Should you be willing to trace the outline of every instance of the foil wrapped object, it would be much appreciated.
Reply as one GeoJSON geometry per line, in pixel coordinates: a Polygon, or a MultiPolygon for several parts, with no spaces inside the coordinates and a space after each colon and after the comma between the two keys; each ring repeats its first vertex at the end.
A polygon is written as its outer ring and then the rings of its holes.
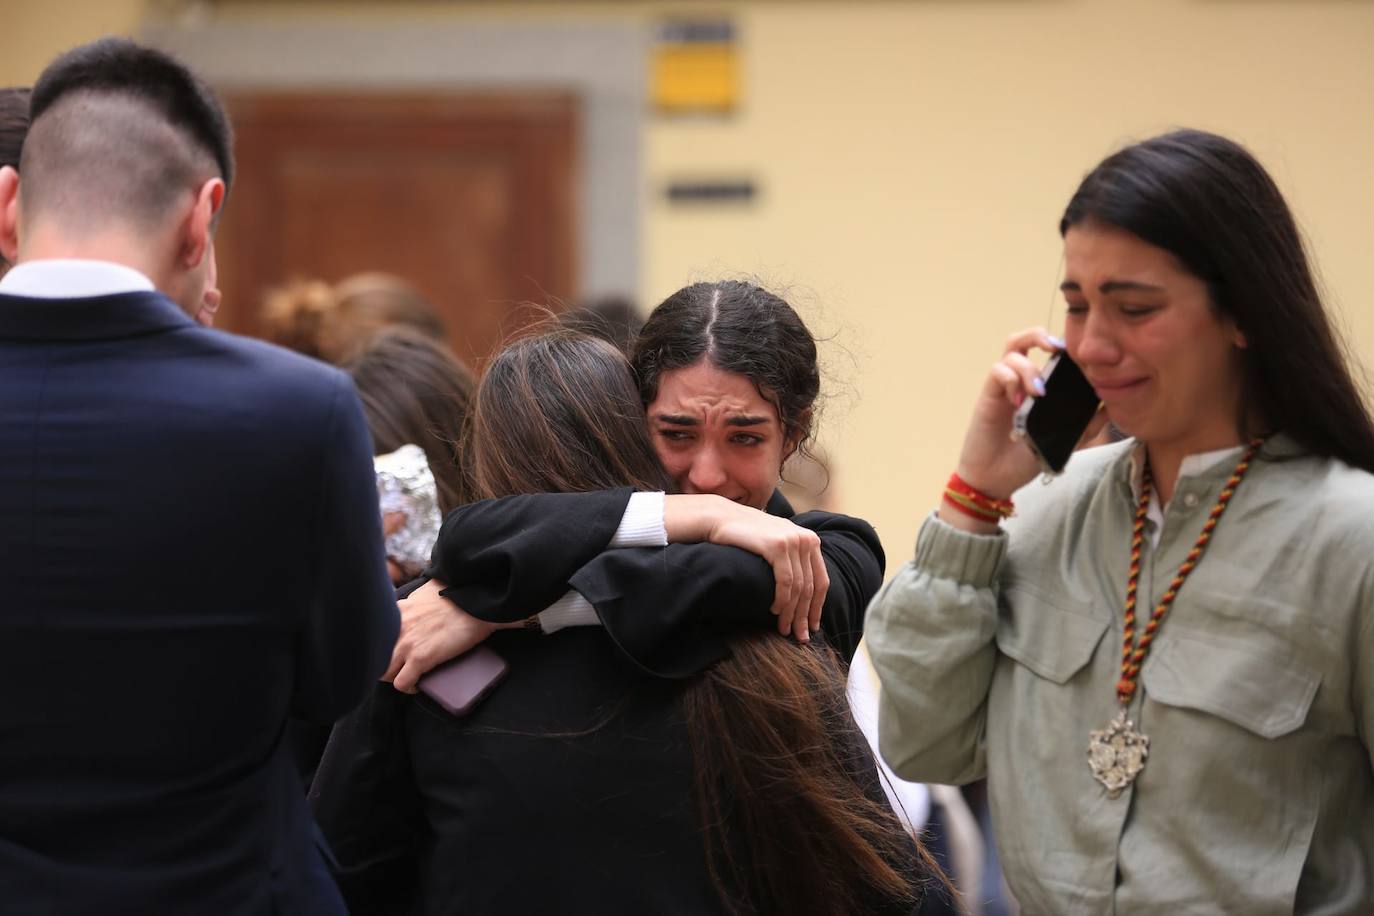
{"type": "Polygon", "coordinates": [[[374,462],[380,506],[384,521],[398,513],[405,519],[385,540],[386,555],[409,577],[417,575],[427,564],[443,518],[438,506],[436,484],[423,450],[414,444],[407,444],[393,452],[375,457],[374,462]]]}

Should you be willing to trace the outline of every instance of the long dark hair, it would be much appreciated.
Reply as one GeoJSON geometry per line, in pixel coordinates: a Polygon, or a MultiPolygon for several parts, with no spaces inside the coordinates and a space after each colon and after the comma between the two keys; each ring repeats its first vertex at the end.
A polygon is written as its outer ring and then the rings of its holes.
{"type": "Polygon", "coordinates": [[[820,379],[815,339],[792,307],[779,296],[753,283],[730,280],[692,284],[674,293],[655,308],[640,331],[631,355],[644,405],[655,399],[663,372],[693,366],[704,359],[717,368],[746,376],[777,411],[787,440],[795,440],[803,455],[808,455],[820,379]]]}
{"type": "Polygon", "coordinates": [[[515,340],[492,360],[478,388],[471,432],[471,466],[477,499],[523,493],[596,491],[629,485],[644,490],[668,490],[671,484],[654,451],[645,426],[642,409],[625,358],[608,342],[571,330],[555,330],[515,340]]]}
{"type": "Polygon", "coordinates": [[[698,677],[684,694],[683,706],[693,752],[695,792],[712,880],[731,912],[751,916],[768,913],[843,916],[881,911],[902,900],[915,905],[924,884],[957,900],[935,860],[905,830],[884,799],[875,762],[849,708],[843,666],[836,652],[826,645],[801,645],[768,632],[735,638],[729,657],[698,677]]]}
{"type": "Polygon", "coordinates": [[[1077,224],[1097,222],[1124,230],[1174,255],[1186,269],[1207,284],[1213,307],[1243,332],[1248,346],[1243,352],[1246,375],[1239,427],[1243,436],[1284,431],[1314,455],[1335,458],[1374,473],[1374,427],[1342,345],[1323,306],[1293,216],[1272,178],[1247,150],[1230,139],[1199,130],[1179,130],[1129,146],[1104,160],[1085,178],[1070,201],[1060,222],[1061,235],[1077,224]]]}
{"type": "Polygon", "coordinates": [[[387,454],[411,442],[423,449],[436,484],[439,508],[444,514],[470,500],[462,446],[476,383],[472,374],[450,351],[428,338],[399,327],[380,332],[343,367],[352,378],[360,398],[376,454],[387,454]]]}
{"type": "MultiPolygon", "coordinates": [[[[796,645],[771,633],[736,639],[730,656],[685,686],[683,706],[693,757],[696,799],[708,866],[723,903],[734,913],[845,914],[869,912],[882,903],[916,899],[921,876],[941,873],[883,802],[864,791],[865,766],[870,790],[878,786],[872,759],[848,709],[841,665],[829,647],[796,645]]],[[[494,497],[519,493],[587,491],[619,486],[666,489],[672,484],[653,451],[630,365],[611,344],[565,328],[517,340],[494,358],[480,384],[473,414],[471,460],[478,497],[494,497]]]]}

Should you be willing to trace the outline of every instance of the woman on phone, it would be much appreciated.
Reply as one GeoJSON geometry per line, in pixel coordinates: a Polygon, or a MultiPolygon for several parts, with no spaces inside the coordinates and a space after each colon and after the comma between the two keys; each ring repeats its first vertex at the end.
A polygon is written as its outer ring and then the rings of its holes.
{"type": "Polygon", "coordinates": [[[1374,430],[1317,292],[1292,216],[1271,178],[1243,147],[1219,136],[1187,129],[1135,144],[1106,159],[1084,179],[1062,217],[1068,314],[1062,343],[1039,328],[1012,335],[978,396],[959,460],[940,508],[923,526],[914,557],[873,602],[867,641],[882,682],[882,754],[903,777],[956,784],[987,776],[1002,865],[1024,909],[1038,913],[1368,913],[1374,890],[1374,430]],[[1111,422],[1133,439],[1077,453],[1063,476],[1023,489],[1039,472],[1031,451],[1009,439],[1014,412],[1045,389],[1028,351],[1066,349],[1094,387],[1111,422]]]}
{"type": "MultiPolygon", "coordinates": [[[[741,913],[832,914],[905,913],[913,909],[922,878],[939,873],[886,806],[861,734],[847,713],[840,662],[831,649],[757,632],[734,641],[732,656],[690,680],[656,679],[625,656],[601,627],[575,627],[549,637],[520,628],[499,630],[488,643],[509,662],[509,673],[464,719],[449,715],[425,696],[411,697],[384,686],[335,729],[311,794],[318,819],[339,861],[339,881],[353,913],[741,913]]],[[[610,488],[663,489],[670,484],[639,417],[638,393],[624,357],[605,341],[559,331],[518,341],[495,358],[478,388],[469,453],[475,488],[484,497],[610,488]]],[[[699,593],[698,619],[753,617],[762,631],[773,592],[765,579],[748,588],[721,584],[699,593]]],[[[733,548],[697,547],[723,561],[733,548]]]]}
{"type": "Polygon", "coordinates": [[[795,513],[776,489],[784,461],[811,440],[820,381],[814,338],[785,300],[750,282],[697,283],[676,292],[653,311],[638,337],[632,357],[651,442],[679,492],[668,496],[619,490],[592,493],[524,495],[467,506],[446,517],[428,574],[435,579],[402,603],[403,629],[388,676],[400,690],[412,690],[419,675],[486,638],[493,625],[529,618],[547,632],[571,624],[605,625],[622,649],[647,669],[666,677],[688,677],[725,654],[726,629],[703,627],[695,618],[698,590],[762,579],[775,590],[772,608],[779,630],[805,641],[819,628],[848,661],[862,636],[864,608],[881,583],[885,556],[874,530],[862,520],[826,512],[795,513]],[[657,547],[694,538],[743,548],[758,556],[730,553],[725,561],[668,565],[656,550],[607,550],[619,547],[657,547]],[[651,613],[626,614],[626,595],[658,595],[651,613]]]}

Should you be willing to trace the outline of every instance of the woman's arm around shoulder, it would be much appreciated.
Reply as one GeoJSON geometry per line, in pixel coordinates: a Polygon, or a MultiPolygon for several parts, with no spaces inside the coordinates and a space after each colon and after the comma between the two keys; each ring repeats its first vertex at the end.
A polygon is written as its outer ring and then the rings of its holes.
{"type": "Polygon", "coordinates": [[[633,491],[627,487],[609,491],[518,495],[485,500],[457,508],[445,517],[425,576],[446,583],[444,595],[477,619],[503,623],[518,621],[544,610],[565,594],[570,576],[610,545],[625,515],[633,491]]]}

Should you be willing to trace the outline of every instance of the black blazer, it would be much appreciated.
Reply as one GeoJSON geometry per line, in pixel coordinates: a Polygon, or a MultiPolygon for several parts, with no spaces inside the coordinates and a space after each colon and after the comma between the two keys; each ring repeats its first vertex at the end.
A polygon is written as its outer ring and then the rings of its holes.
{"type": "Polygon", "coordinates": [[[405,696],[384,683],[334,730],[310,792],[316,816],[337,857],[339,883],[353,916],[392,914],[507,916],[511,914],[723,914],[709,880],[692,797],[691,758],[676,692],[681,682],[648,677],[622,656],[599,628],[574,628],[546,637],[518,631],[498,631],[486,643],[510,663],[509,674],[467,719],[452,717],[423,695],[405,696]]]}
{"type": "MultiPolygon", "coordinates": [[[[651,676],[617,650],[601,628],[578,626],[546,637],[523,631],[500,630],[487,642],[511,665],[508,675],[468,718],[453,718],[425,697],[401,695],[385,684],[335,728],[310,794],[318,819],[337,856],[339,881],[353,916],[496,916],[555,913],[571,916],[694,916],[726,912],[709,877],[695,801],[691,750],[679,700],[686,681],[651,676]]],[[[868,796],[885,803],[872,756],[864,744],[845,756],[868,796]]],[[[765,589],[711,589],[706,597],[724,603],[768,602],[772,583],[765,589]]],[[[913,912],[911,903],[879,900],[855,906],[855,913],[890,914],[913,912]]]]}
{"type": "Polygon", "coordinates": [[[283,737],[288,714],[329,722],[357,704],[386,663],[398,627],[394,596],[385,571],[369,439],[356,396],[343,373],[276,347],[200,327],[160,294],[137,293],[76,300],[40,300],[0,295],[0,694],[0,908],[5,914],[291,914],[342,913],[283,737]]]}
{"type": "MultiPolygon", "coordinates": [[[[477,618],[508,623],[540,612],[573,587],[591,602],[611,638],[646,671],[664,677],[687,677],[725,656],[730,635],[776,623],[768,610],[773,589],[772,570],[763,559],[738,549],[708,544],[672,544],[665,548],[606,549],[622,517],[632,490],[626,489],[590,493],[522,495],[478,502],[452,511],[445,518],[426,575],[446,583],[444,594],[477,618]],[[764,591],[770,598],[762,603],[702,601],[704,593],[724,585],[764,591]]],[[[882,582],[885,558],[878,536],[869,524],[857,518],[819,511],[796,514],[779,492],[767,504],[770,513],[817,532],[831,584],[822,612],[822,633],[847,661],[853,657],[863,633],[863,613],[882,582]]]]}

